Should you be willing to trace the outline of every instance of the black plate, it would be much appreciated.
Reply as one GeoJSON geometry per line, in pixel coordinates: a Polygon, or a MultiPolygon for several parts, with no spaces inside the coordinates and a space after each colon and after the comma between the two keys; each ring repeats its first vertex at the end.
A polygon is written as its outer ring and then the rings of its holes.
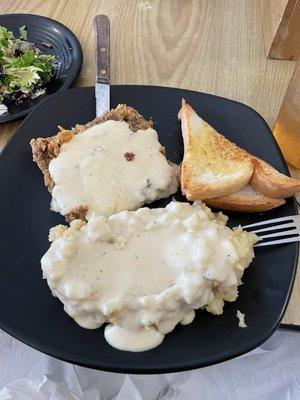
{"type": "MultiPolygon", "coordinates": [[[[41,278],[40,259],[49,246],[47,236],[49,228],[64,221],[60,215],[49,211],[50,196],[43,184],[41,173],[32,162],[29,140],[33,137],[54,135],[58,124],[67,127],[94,119],[95,102],[93,88],[81,88],[60,92],[46,99],[22,124],[0,158],[0,325],[6,332],[37,349],[58,358],[74,363],[98,369],[134,373],[158,373],[191,369],[223,361],[247,352],[259,345],[269,337],[281,320],[290,295],[296,267],[298,248],[297,243],[274,247],[257,249],[255,260],[246,272],[237,302],[226,304],[223,316],[215,316],[199,310],[193,323],[186,326],[179,326],[167,336],[161,345],[153,350],[141,353],[134,353],[118,351],[107,344],[103,335],[103,328],[96,330],[87,330],[80,327],[64,313],[62,303],[52,296],[46,282],[41,278]],[[237,308],[246,314],[247,329],[238,328],[236,313],[237,308]]],[[[124,102],[136,108],[146,117],[153,117],[161,142],[166,148],[169,158],[178,164],[182,158],[183,147],[177,114],[182,96],[188,101],[202,117],[233,141],[272,164],[282,172],[287,173],[287,169],[267,124],[257,113],[245,105],[222,98],[201,93],[170,88],[139,86],[112,86],[112,107],[124,102]]],[[[295,200],[289,199],[285,206],[261,215],[231,214],[230,225],[243,224],[268,218],[296,214],[295,200]]],[[[154,202],[153,207],[165,205],[169,200],[154,202]]]]}
{"type": "Polygon", "coordinates": [[[28,99],[18,106],[14,105],[9,106],[8,113],[0,116],[0,123],[16,120],[25,116],[40,102],[48,96],[60,90],[68,88],[73,82],[81,70],[82,62],[82,49],[80,43],[74,34],[67,27],[56,21],[42,16],[30,14],[5,14],[0,16],[0,26],[4,26],[13,32],[16,37],[19,37],[19,28],[25,24],[28,29],[28,41],[36,43],[43,54],[55,55],[57,62],[53,70],[53,76],[51,80],[47,85],[46,93],[34,99],[28,99]],[[48,48],[42,43],[52,44],[52,48],[48,48]]]}

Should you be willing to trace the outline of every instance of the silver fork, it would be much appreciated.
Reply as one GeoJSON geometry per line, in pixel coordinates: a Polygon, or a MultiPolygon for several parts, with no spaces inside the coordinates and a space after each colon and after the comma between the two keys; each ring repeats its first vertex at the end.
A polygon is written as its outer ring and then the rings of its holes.
{"type": "Polygon", "coordinates": [[[254,246],[257,247],[273,245],[296,242],[300,241],[300,215],[295,215],[286,217],[272,219],[256,223],[243,226],[243,229],[250,231],[256,234],[259,238],[259,242],[254,246]],[[275,240],[265,241],[271,238],[276,238],[275,240]],[[263,227],[266,225],[271,225],[269,226],[263,227]],[[251,228],[255,228],[254,230],[251,228]],[[279,232],[272,232],[277,231],[279,232]],[[264,233],[267,232],[267,234],[264,233]]]}

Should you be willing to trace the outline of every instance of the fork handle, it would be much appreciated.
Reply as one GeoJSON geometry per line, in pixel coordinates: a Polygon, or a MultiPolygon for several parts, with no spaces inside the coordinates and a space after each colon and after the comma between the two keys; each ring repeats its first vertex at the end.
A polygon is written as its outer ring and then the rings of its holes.
{"type": "Polygon", "coordinates": [[[110,23],[109,18],[105,15],[101,14],[96,16],[94,20],[94,24],[96,33],[96,79],[97,83],[101,83],[108,84],[110,83],[110,23]]]}

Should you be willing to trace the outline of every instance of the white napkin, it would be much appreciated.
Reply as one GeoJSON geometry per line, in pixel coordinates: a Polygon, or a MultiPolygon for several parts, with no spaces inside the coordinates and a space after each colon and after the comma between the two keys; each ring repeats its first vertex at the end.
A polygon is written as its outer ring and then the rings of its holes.
{"type": "Polygon", "coordinates": [[[259,348],[243,356],[230,361],[206,368],[185,372],[161,375],[126,375],[97,371],[72,365],[47,356],[32,349],[0,331],[0,389],[0,400],[155,400],[220,400],[300,400],[300,332],[278,331],[264,344],[259,348]]]}
{"type": "Polygon", "coordinates": [[[1,390],[0,395],[0,400],[69,400],[81,400],[73,393],[63,384],[52,381],[49,377],[43,375],[39,377],[26,378],[17,380],[9,384],[1,390]]]}

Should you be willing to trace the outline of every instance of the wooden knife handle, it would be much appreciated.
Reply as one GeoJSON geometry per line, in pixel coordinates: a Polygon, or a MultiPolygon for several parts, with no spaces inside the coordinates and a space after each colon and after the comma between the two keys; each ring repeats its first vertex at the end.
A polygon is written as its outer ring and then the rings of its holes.
{"type": "Polygon", "coordinates": [[[94,24],[96,33],[96,79],[97,83],[101,83],[108,84],[110,83],[110,23],[109,18],[105,15],[97,15],[94,20],[94,24]]]}

